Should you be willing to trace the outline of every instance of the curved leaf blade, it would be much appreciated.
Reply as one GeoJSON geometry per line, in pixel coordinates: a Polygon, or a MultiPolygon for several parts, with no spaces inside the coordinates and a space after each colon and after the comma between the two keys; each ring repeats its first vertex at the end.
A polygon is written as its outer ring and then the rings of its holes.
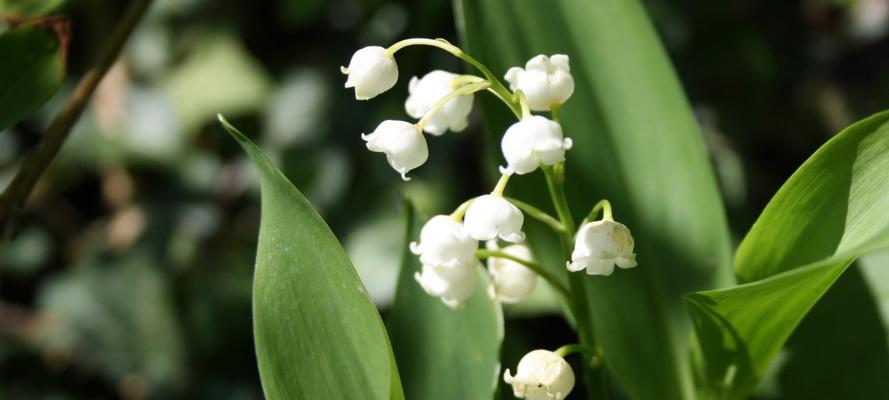
{"type": "Polygon", "coordinates": [[[222,125],[249,155],[258,170],[261,182],[262,208],[253,292],[253,310],[255,342],[261,380],[266,397],[272,399],[403,399],[402,389],[386,332],[379,315],[346,254],[326,224],[303,196],[255,145],[220,115],[222,125]]]}
{"type": "Polygon", "coordinates": [[[436,400],[493,398],[499,377],[499,353],[504,331],[502,311],[499,304],[493,301],[486,293],[488,282],[487,276],[481,268],[477,268],[479,279],[474,293],[461,310],[453,310],[444,305],[440,300],[425,293],[414,278],[414,274],[420,271],[419,259],[408,250],[408,243],[418,237],[421,226],[409,201],[405,201],[406,236],[402,264],[397,287],[396,298],[387,320],[390,335],[396,359],[401,368],[406,398],[436,400]]]}
{"type": "Polygon", "coordinates": [[[0,132],[30,115],[53,96],[61,85],[64,77],[64,64],[62,58],[62,49],[56,37],[45,30],[35,27],[23,27],[10,30],[0,34],[0,68],[0,132]]]}
{"type": "MultiPolygon", "coordinates": [[[[574,147],[566,154],[568,195],[576,215],[584,215],[595,202],[606,197],[615,205],[616,217],[631,228],[636,239],[639,267],[604,278],[584,277],[595,332],[610,371],[631,399],[685,399],[695,395],[688,353],[691,324],[680,296],[689,291],[724,286],[731,282],[729,242],[724,213],[712,171],[696,124],[667,56],[639,1],[601,0],[593,4],[579,0],[537,1],[490,0],[460,1],[467,51],[500,74],[538,54],[569,54],[576,86],[573,96],[562,109],[562,122],[566,135],[574,139],[574,147]]],[[[513,119],[500,103],[481,98],[493,144],[513,119]]],[[[513,180],[510,184],[511,195],[543,207],[548,203],[534,177],[513,180]]],[[[564,259],[547,262],[558,267],[564,275],[564,259]]]]}
{"type": "Polygon", "coordinates": [[[740,398],[748,393],[801,320],[853,261],[862,254],[889,246],[889,112],[882,112],[852,125],[827,142],[796,171],[771,200],[742,243],[736,257],[736,269],[740,278],[750,283],[731,288],[690,294],[686,297],[695,325],[704,363],[702,382],[704,390],[728,398],[740,398]]]}

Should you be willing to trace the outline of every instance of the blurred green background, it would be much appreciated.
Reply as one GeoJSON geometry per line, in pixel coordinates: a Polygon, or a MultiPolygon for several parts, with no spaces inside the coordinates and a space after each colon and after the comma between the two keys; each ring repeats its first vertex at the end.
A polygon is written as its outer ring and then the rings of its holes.
{"type": "MultiPolygon", "coordinates": [[[[450,1],[275,0],[254,2],[228,0],[157,0],[130,40],[121,60],[109,72],[61,153],[35,191],[24,215],[22,230],[13,242],[0,242],[0,398],[251,399],[262,397],[253,350],[250,313],[251,278],[259,216],[258,183],[245,156],[214,120],[219,111],[260,144],[323,215],[346,248],[380,310],[391,304],[403,237],[399,198],[407,194],[426,215],[447,212],[465,198],[490,190],[491,164],[477,113],[467,131],[430,139],[430,160],[404,184],[380,155],[368,152],[359,136],[384,119],[406,119],[403,108],[408,78],[434,69],[459,70],[464,67],[441,51],[417,48],[398,52],[401,80],[393,90],[369,102],[356,102],[339,71],[356,49],[366,45],[386,45],[404,37],[443,37],[458,43],[450,1]]],[[[645,1],[691,101],[716,169],[734,237],[740,238],[778,187],[818,146],[849,123],[887,107],[889,92],[889,0],[723,1],[645,1]]],[[[72,40],[68,55],[68,82],[36,116],[0,133],[0,189],[6,186],[23,158],[97,54],[127,4],[114,0],[55,0],[40,3],[72,21],[72,40]]],[[[531,347],[553,348],[573,339],[544,286],[527,302],[508,308],[504,364],[511,365],[531,347]]],[[[880,298],[884,317],[889,314],[885,253],[861,262],[871,295],[880,298]]],[[[14,0],[0,0],[0,20],[27,17],[14,0]]],[[[774,397],[775,376],[761,387],[760,398],[774,397]]]]}

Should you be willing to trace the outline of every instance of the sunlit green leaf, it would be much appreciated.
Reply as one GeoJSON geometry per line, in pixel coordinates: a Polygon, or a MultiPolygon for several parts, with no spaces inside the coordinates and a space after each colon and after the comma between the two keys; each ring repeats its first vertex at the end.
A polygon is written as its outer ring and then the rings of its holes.
{"type": "MultiPolygon", "coordinates": [[[[609,198],[615,207],[616,217],[630,227],[636,239],[639,267],[617,272],[609,277],[574,276],[587,282],[588,301],[596,338],[603,349],[606,364],[623,391],[632,399],[680,399],[695,396],[688,356],[690,323],[680,297],[688,291],[724,286],[730,283],[728,235],[723,209],[697,125],[660,42],[640,2],[623,0],[581,1],[469,0],[460,2],[466,49],[501,75],[511,66],[523,66],[534,54],[568,54],[577,89],[562,110],[564,133],[575,141],[567,156],[567,193],[576,217],[582,216],[601,198],[609,198]]],[[[481,100],[495,152],[499,137],[513,118],[503,106],[486,97],[481,100]]],[[[545,208],[539,176],[522,176],[510,182],[510,194],[545,208]]],[[[564,259],[550,259],[547,264],[564,274],[564,259]]],[[[541,242],[529,231],[531,244],[541,242]]]]}
{"type": "Polygon", "coordinates": [[[483,399],[492,397],[498,381],[498,365],[500,345],[503,338],[503,323],[500,305],[491,300],[486,292],[488,281],[487,276],[481,268],[477,268],[479,277],[475,292],[461,310],[453,310],[444,305],[440,300],[425,293],[415,279],[414,274],[420,271],[419,259],[409,252],[407,243],[418,238],[421,224],[417,219],[409,202],[405,202],[405,213],[407,225],[403,259],[395,300],[387,322],[395,354],[405,386],[406,399],[483,399]]]}
{"type": "Polygon", "coordinates": [[[746,395],[763,373],[799,322],[851,263],[860,255],[889,245],[889,143],[889,112],[884,112],[852,125],[825,144],[797,170],[772,199],[741,244],[736,257],[736,270],[740,278],[748,283],[734,288],[695,293],[687,297],[702,351],[702,388],[712,396],[739,398],[746,395]]]}
{"type": "Polygon", "coordinates": [[[403,395],[394,359],[382,321],[346,254],[326,224],[303,196],[254,144],[220,116],[221,123],[251,157],[258,171],[262,185],[262,212],[254,278],[253,310],[255,342],[261,379],[266,397],[270,399],[402,399],[403,395]]]}
{"type": "Polygon", "coordinates": [[[11,29],[0,35],[0,96],[0,132],[27,117],[48,100],[60,88],[64,75],[64,67],[62,57],[62,50],[57,39],[48,31],[34,27],[11,29]]]}

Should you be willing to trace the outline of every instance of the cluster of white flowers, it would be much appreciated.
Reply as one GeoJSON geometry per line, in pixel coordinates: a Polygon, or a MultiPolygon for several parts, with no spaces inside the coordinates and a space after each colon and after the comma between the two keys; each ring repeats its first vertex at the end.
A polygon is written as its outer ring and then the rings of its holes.
{"type": "MultiPolygon", "coordinates": [[[[477,276],[475,269],[477,262],[476,253],[479,241],[493,239],[499,236],[515,240],[525,237],[521,231],[522,215],[515,207],[501,197],[497,197],[502,203],[491,206],[507,208],[506,212],[493,211],[489,208],[480,210],[477,205],[486,206],[482,201],[486,196],[473,199],[461,223],[459,214],[449,215],[438,215],[430,219],[422,228],[419,242],[412,242],[409,249],[418,256],[422,265],[422,271],[415,274],[415,279],[429,295],[439,297],[449,307],[459,309],[474,291],[477,276]]],[[[526,267],[514,261],[496,257],[488,257],[488,265],[492,283],[489,292],[494,298],[506,303],[517,303],[529,295],[536,283],[537,275],[526,267]]],[[[530,250],[522,244],[514,244],[503,249],[504,253],[531,262],[530,250]]],[[[496,240],[489,240],[488,248],[496,248],[496,240]]]]}
{"type": "MultiPolygon", "coordinates": [[[[440,48],[473,64],[484,76],[462,75],[436,69],[419,78],[415,76],[409,81],[405,112],[418,122],[384,120],[369,134],[361,134],[369,150],[385,154],[390,165],[406,181],[408,172],[424,164],[429,154],[425,133],[435,136],[465,130],[474,100],[474,93],[487,90],[497,95],[519,119],[504,132],[500,145],[506,165],[499,168],[502,176],[492,192],[467,201],[451,214],[434,216],[422,228],[419,242],[411,243],[410,250],[418,256],[423,268],[414,277],[428,295],[439,297],[449,307],[459,309],[476,289],[478,257],[487,258],[487,270],[491,281],[488,292],[491,297],[505,303],[519,302],[530,294],[540,272],[553,286],[558,284],[533,262],[529,248],[521,244],[525,239],[522,209],[568,236],[566,226],[574,226],[561,212],[561,223],[539,216],[542,212],[520,202],[511,201],[502,195],[510,176],[532,173],[539,168],[562,171],[566,151],[572,147],[572,140],[565,137],[558,116],[559,108],[573,95],[574,83],[567,55],[538,55],[527,61],[525,68],[512,67],[505,74],[509,89],[486,68],[454,46],[442,40],[408,39],[386,48],[374,46],[357,51],[342,72],[348,75],[345,88],[354,88],[356,100],[367,100],[391,89],[398,79],[398,67],[393,54],[400,49],[412,45],[426,45],[440,48]],[[478,250],[479,241],[487,241],[486,250],[478,250]],[[531,112],[550,112],[549,118],[531,112]],[[500,249],[498,241],[510,242],[500,249]]],[[[573,272],[585,269],[589,275],[611,275],[615,265],[621,268],[636,267],[634,241],[627,227],[613,220],[609,203],[603,200],[591,214],[604,207],[602,220],[584,223],[574,236],[575,245],[566,269],[573,272]]],[[[513,386],[515,396],[530,399],[562,399],[573,389],[574,377],[570,367],[558,353],[535,349],[520,361],[515,377],[506,371],[503,379],[513,386]]]]}

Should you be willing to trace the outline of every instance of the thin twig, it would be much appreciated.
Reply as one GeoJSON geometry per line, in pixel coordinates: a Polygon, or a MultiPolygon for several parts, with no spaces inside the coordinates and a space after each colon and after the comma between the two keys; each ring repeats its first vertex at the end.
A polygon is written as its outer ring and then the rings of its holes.
{"type": "Polygon", "coordinates": [[[52,121],[39,143],[25,160],[14,178],[0,197],[0,229],[3,237],[10,238],[15,234],[18,214],[32,191],[38,179],[42,176],[65,142],[73,126],[79,118],[96,88],[109,69],[117,59],[126,41],[147,10],[152,0],[134,0],[129,7],[112,33],[96,64],[82,77],[67,102],[52,121]]]}

